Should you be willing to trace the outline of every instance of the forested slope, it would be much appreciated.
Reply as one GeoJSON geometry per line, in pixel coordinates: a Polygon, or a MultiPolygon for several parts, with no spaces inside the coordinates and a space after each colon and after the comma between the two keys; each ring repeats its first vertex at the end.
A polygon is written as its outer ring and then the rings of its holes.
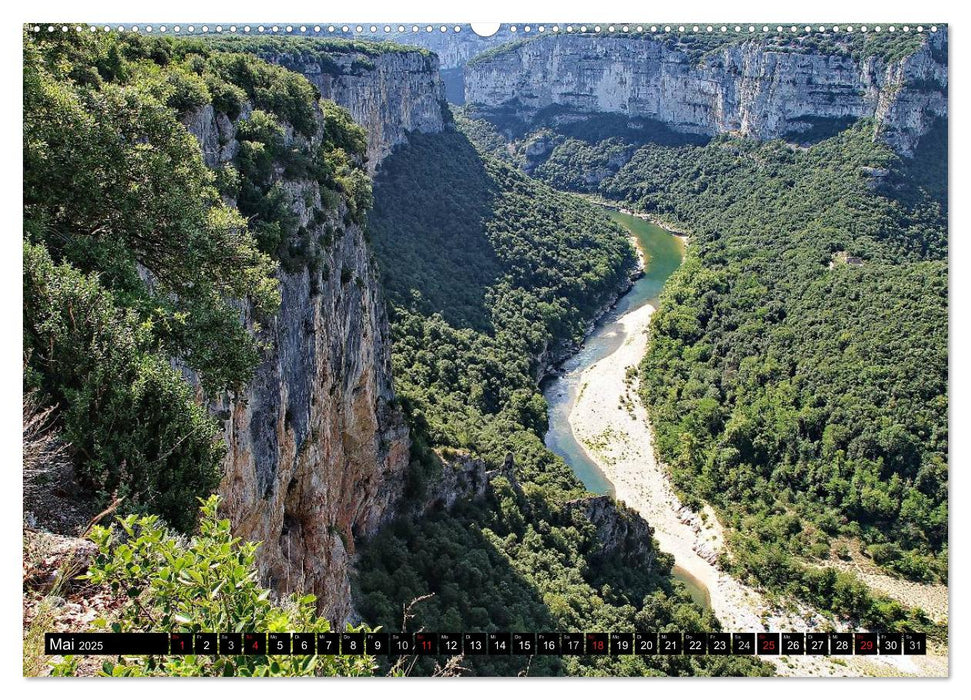
{"type": "Polygon", "coordinates": [[[947,193],[946,125],[940,120],[922,140],[912,158],[903,158],[873,139],[873,123],[863,120],[809,146],[724,137],[697,144],[673,142],[666,133],[634,132],[608,114],[568,128],[541,129],[507,145],[488,121],[462,119],[463,127],[482,147],[557,187],[591,193],[623,204],[691,235],[686,262],[669,282],[652,322],[652,342],[641,369],[642,395],[649,408],[658,452],[685,498],[712,501],[733,529],[728,566],[775,590],[792,592],[824,609],[889,627],[912,615],[826,565],[859,546],[871,562],[895,574],[922,581],[947,581],[947,193]]]}
{"type": "MultiPolygon", "coordinates": [[[[362,553],[358,583],[360,610],[369,622],[399,628],[404,607],[418,596],[434,595],[414,605],[412,626],[443,630],[711,629],[718,621],[702,612],[670,577],[671,560],[644,540],[606,548],[594,525],[577,506],[585,491],[568,466],[543,447],[546,410],[536,379],[551,349],[581,336],[589,320],[624,285],[635,261],[626,236],[595,207],[555,191],[476,151],[461,133],[450,131],[434,136],[414,135],[385,162],[376,182],[370,230],[391,301],[396,387],[409,410],[415,443],[415,499],[442,466],[431,447],[448,457],[458,450],[485,458],[489,468],[501,468],[510,453],[514,463],[512,475],[494,477],[486,500],[462,503],[450,512],[434,511],[415,522],[403,520],[379,535],[362,553]]],[[[570,673],[673,674],[758,674],[765,670],[748,659],[535,657],[529,675],[570,673]]],[[[462,663],[477,674],[518,673],[526,668],[526,659],[467,656],[462,663]]]]}
{"type": "Polygon", "coordinates": [[[616,176],[602,183],[602,191],[688,228],[693,234],[688,263],[673,279],[653,324],[654,339],[643,367],[644,393],[656,425],[658,447],[684,490],[720,503],[739,531],[770,546],[763,557],[778,548],[800,554],[822,554],[829,536],[860,536],[875,560],[908,576],[930,580],[946,577],[947,527],[947,341],[946,208],[920,170],[939,171],[943,152],[925,153],[916,161],[903,161],[873,142],[862,124],[803,152],[775,143],[759,145],[725,141],[694,149],[643,148],[616,176]]]}

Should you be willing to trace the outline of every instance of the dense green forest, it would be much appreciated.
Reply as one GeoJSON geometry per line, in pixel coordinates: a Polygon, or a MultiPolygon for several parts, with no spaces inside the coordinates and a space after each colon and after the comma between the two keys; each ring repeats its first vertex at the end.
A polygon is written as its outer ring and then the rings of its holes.
{"type": "MultiPolygon", "coordinates": [[[[653,549],[650,542],[630,543],[607,555],[593,525],[568,502],[584,497],[584,489],[567,465],[545,448],[546,407],[536,382],[549,348],[581,337],[591,316],[623,286],[636,261],[626,236],[598,208],[555,191],[476,151],[462,133],[452,130],[436,135],[414,134],[385,161],[375,185],[375,207],[368,223],[392,309],[393,359],[396,388],[409,413],[415,443],[411,498],[417,499],[437,470],[448,468],[431,448],[447,456],[469,451],[497,469],[512,454],[515,475],[494,477],[485,501],[460,503],[452,512],[435,511],[415,522],[404,518],[379,534],[362,552],[356,588],[360,611],[370,623],[400,629],[404,607],[418,597],[433,594],[415,605],[409,628],[452,630],[715,629],[718,623],[710,612],[702,612],[670,577],[671,558],[653,549]]],[[[462,663],[474,674],[591,674],[760,674],[766,669],[752,659],[537,657],[533,659],[466,657],[462,663]]]]}
{"type": "MultiPolygon", "coordinates": [[[[424,405],[438,406],[433,413],[445,419],[466,409],[493,414],[519,390],[532,393],[544,359],[582,337],[589,321],[627,285],[636,265],[634,251],[621,229],[588,204],[530,180],[506,165],[480,156],[462,133],[449,131],[435,135],[413,134],[408,145],[382,166],[370,228],[385,287],[395,308],[429,317],[428,324],[448,323],[480,370],[427,366],[419,374],[404,375],[399,386],[410,397],[421,391],[424,405]],[[457,394],[462,404],[451,405],[448,396],[457,394]]],[[[412,347],[411,333],[394,347],[405,366],[423,363],[419,354],[427,345],[412,347]]],[[[539,425],[531,418],[525,425],[539,425]]]]}
{"type": "Polygon", "coordinates": [[[739,533],[738,556],[771,557],[775,549],[793,553],[822,555],[831,536],[860,537],[875,562],[918,580],[947,580],[947,340],[946,209],[929,174],[941,171],[943,150],[929,147],[913,161],[903,161],[872,140],[870,127],[862,124],[803,152],[778,143],[759,145],[725,141],[681,152],[647,147],[616,175],[602,182],[602,191],[692,230],[688,263],[673,279],[652,326],[655,336],[643,367],[644,395],[656,423],[658,448],[685,491],[719,503],[739,533]]]}
{"type": "Polygon", "coordinates": [[[40,391],[46,403],[59,406],[59,421],[82,480],[103,499],[124,498],[124,509],[161,513],[172,526],[190,530],[195,519],[196,499],[215,490],[224,447],[217,437],[217,427],[170,358],[174,357],[197,374],[208,393],[238,389],[248,381],[263,349],[256,332],[279,304],[274,273],[277,261],[287,267],[314,263],[319,246],[297,225],[279,175],[314,179],[329,210],[343,209],[345,220],[360,220],[370,203],[370,182],[362,168],[365,136],[344,111],[329,103],[318,103],[315,89],[301,76],[246,55],[214,52],[202,42],[68,32],[24,40],[24,389],[40,391]],[[235,161],[214,171],[205,165],[199,144],[180,120],[209,105],[237,123],[240,147],[235,161]],[[245,328],[234,300],[247,299],[256,325],[245,328]]]}
{"type": "MultiPolygon", "coordinates": [[[[902,576],[923,581],[947,581],[947,287],[946,128],[940,123],[923,139],[914,159],[901,159],[874,138],[874,125],[864,120],[808,148],[722,137],[700,145],[639,144],[614,133],[599,141],[546,134],[556,145],[532,168],[535,175],[557,186],[594,193],[647,213],[692,237],[685,263],[668,284],[652,322],[652,342],[641,369],[642,395],[651,413],[657,448],[687,501],[710,500],[733,528],[727,565],[755,582],[795,594],[824,609],[865,620],[871,625],[920,624],[920,616],[868,592],[863,585],[824,566],[856,540],[874,563],[902,576]]],[[[502,149],[488,123],[469,121],[469,132],[487,148],[522,166],[524,146],[535,134],[502,149]]]]}
{"type": "MultiPolygon", "coordinates": [[[[245,386],[264,350],[258,324],[272,316],[278,305],[276,266],[314,265],[322,241],[310,241],[296,223],[287,193],[277,185],[281,174],[315,182],[330,233],[348,221],[361,221],[370,203],[370,181],[363,169],[364,133],[342,109],[319,101],[316,91],[303,77],[244,54],[215,53],[200,42],[61,32],[24,39],[24,390],[34,401],[53,408],[52,423],[79,480],[101,507],[134,514],[90,533],[100,551],[86,573],[87,586],[104,586],[118,598],[112,630],[329,629],[327,620],[317,617],[314,596],[270,602],[270,592],[259,584],[254,544],[230,537],[229,521],[217,519],[215,496],[225,449],[218,425],[182,372],[191,370],[209,395],[245,386]],[[213,172],[185,122],[207,108],[235,122],[239,143],[237,158],[213,172]],[[252,322],[244,327],[239,302],[247,302],[252,322]],[[181,533],[198,533],[188,542],[181,533]]],[[[109,675],[371,675],[373,658],[186,657],[105,662],[99,672],[109,675]]],[[[51,602],[43,598],[25,641],[49,619],[51,602]]],[[[53,668],[54,675],[75,675],[80,658],[68,656],[53,668]]],[[[36,662],[25,645],[25,669],[36,662]]]]}

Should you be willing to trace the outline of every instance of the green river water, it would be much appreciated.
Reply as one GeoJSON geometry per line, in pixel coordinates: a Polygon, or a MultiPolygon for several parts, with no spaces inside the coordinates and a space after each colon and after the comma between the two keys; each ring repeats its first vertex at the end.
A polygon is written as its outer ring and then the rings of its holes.
{"type": "MultiPolygon", "coordinates": [[[[545,437],[547,447],[567,462],[589,491],[594,493],[614,495],[612,486],[574,437],[568,418],[576,399],[581,376],[586,369],[610,354],[622,345],[626,338],[624,330],[618,319],[648,303],[655,304],[664,285],[683,260],[684,244],[681,238],[646,220],[607,208],[608,215],[629,231],[645,258],[645,273],[618,302],[616,306],[599,321],[578,352],[562,364],[560,375],[544,383],[543,392],[548,404],[549,429],[545,437]]],[[[693,599],[701,605],[708,606],[708,593],[702,585],[679,567],[675,567],[674,574],[687,588],[693,599]]]]}

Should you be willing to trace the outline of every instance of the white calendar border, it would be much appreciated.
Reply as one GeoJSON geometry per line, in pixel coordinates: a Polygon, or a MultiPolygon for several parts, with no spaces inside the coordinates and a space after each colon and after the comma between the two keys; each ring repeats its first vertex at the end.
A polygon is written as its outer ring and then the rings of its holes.
{"type": "MultiPolygon", "coordinates": [[[[147,23],[202,21],[353,22],[522,22],[643,21],[659,23],[785,21],[835,24],[853,22],[945,22],[956,18],[953,3],[931,0],[916,2],[848,2],[844,0],[817,0],[801,5],[755,0],[734,3],[702,0],[687,3],[545,0],[479,0],[475,3],[424,0],[412,4],[389,0],[335,4],[297,0],[284,3],[201,2],[193,0],[73,2],[50,0],[42,4],[21,2],[3,10],[0,69],[6,105],[2,111],[4,144],[22,143],[21,28],[26,22],[65,21],[147,23]]],[[[502,695],[542,697],[555,693],[567,697],[604,693],[671,694],[676,698],[693,694],[760,697],[785,693],[786,700],[817,699],[822,692],[863,692],[889,698],[918,696],[928,692],[946,697],[960,685],[953,680],[971,677],[966,664],[955,663],[952,651],[950,682],[895,679],[852,681],[732,679],[548,679],[497,679],[454,683],[431,680],[290,680],[286,692],[335,697],[382,693],[395,700],[460,693],[463,700],[502,695]]],[[[3,194],[6,223],[2,239],[0,296],[4,327],[0,379],[4,465],[3,514],[4,601],[0,631],[4,677],[15,679],[21,676],[21,627],[18,623],[22,585],[19,577],[21,509],[20,473],[15,464],[21,439],[16,430],[19,412],[15,397],[21,389],[21,284],[18,221],[22,207],[20,161],[15,144],[4,160],[3,194]]],[[[971,346],[967,308],[971,308],[971,275],[961,274],[971,263],[971,218],[959,192],[967,192],[968,137],[955,128],[951,129],[950,209],[951,307],[951,464],[959,467],[951,470],[951,591],[968,581],[968,519],[959,506],[966,501],[971,432],[961,427],[971,420],[971,373],[961,365],[971,346]]],[[[204,692],[249,699],[281,690],[255,681],[165,680],[139,682],[137,686],[112,679],[75,681],[20,680],[15,691],[33,697],[108,698],[136,693],[146,700],[204,692]]],[[[957,125],[968,110],[963,75],[968,72],[971,39],[962,40],[962,23],[947,29],[957,40],[951,43],[949,124],[957,125]]],[[[967,606],[952,605],[950,648],[960,650],[969,637],[967,606]]]]}

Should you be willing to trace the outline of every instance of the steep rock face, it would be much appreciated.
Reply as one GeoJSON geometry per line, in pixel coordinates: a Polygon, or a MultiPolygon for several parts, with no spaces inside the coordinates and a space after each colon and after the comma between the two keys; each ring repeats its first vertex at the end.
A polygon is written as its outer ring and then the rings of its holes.
{"type": "Polygon", "coordinates": [[[469,25],[460,25],[460,32],[423,31],[390,35],[389,39],[401,44],[421,47],[433,52],[438,57],[441,69],[446,70],[461,68],[473,57],[486,50],[505,43],[518,40],[522,37],[511,31],[508,25],[504,25],[494,34],[488,37],[478,36],[469,25]]]}
{"type": "Polygon", "coordinates": [[[422,497],[409,505],[410,514],[414,517],[419,517],[433,510],[450,510],[459,500],[477,500],[486,496],[491,478],[483,460],[465,453],[452,453],[446,454],[441,451],[435,454],[440,462],[441,471],[426,488],[422,497]]]}
{"type": "MultiPolygon", "coordinates": [[[[286,182],[300,226],[342,230],[330,245],[319,271],[280,272],[281,310],[261,334],[272,349],[244,393],[214,408],[226,420],[227,468],[220,490],[237,536],[263,542],[258,557],[265,583],[281,592],[308,591],[317,594],[321,612],[337,624],[354,616],[349,581],[356,538],[366,538],[399,513],[409,455],[408,427],[393,401],[390,362],[390,333],[373,259],[360,226],[342,224],[344,211],[332,212],[326,221],[315,220],[314,213],[322,204],[315,183],[286,182]]],[[[426,53],[398,51],[375,56],[334,52],[326,61],[285,54],[262,57],[305,75],[325,97],[343,106],[367,131],[368,169],[372,175],[385,157],[413,131],[434,132],[444,129],[447,112],[436,58],[426,53]]],[[[192,117],[188,128],[196,135],[211,168],[232,160],[238,148],[233,123],[207,106],[192,117]]]]}
{"type": "Polygon", "coordinates": [[[727,46],[704,55],[699,62],[677,48],[649,39],[560,36],[532,40],[471,62],[465,69],[466,100],[489,116],[489,112],[514,116],[530,124],[542,110],[565,120],[595,113],[618,113],[628,117],[657,120],[680,132],[702,134],[735,133],[765,140],[808,130],[821,120],[854,120],[861,117],[876,117],[881,136],[900,152],[909,155],[936,118],[947,115],[946,29],[929,36],[919,51],[899,61],[887,61],[874,55],[859,61],[845,54],[828,54],[810,50],[800,53],[773,49],[755,41],[727,46]]]}
{"type": "MultiPolygon", "coordinates": [[[[329,226],[334,232],[318,268],[278,272],[282,301],[278,314],[262,322],[259,336],[270,348],[242,394],[219,398],[211,408],[224,423],[226,445],[225,474],[219,490],[224,499],[223,507],[238,537],[262,542],[257,559],[265,583],[279,592],[315,592],[321,612],[338,623],[352,615],[348,574],[355,538],[367,536],[396,513],[409,457],[408,428],[392,399],[389,328],[370,250],[360,226],[344,223],[344,207],[315,216],[324,207],[315,181],[283,181],[301,226],[308,227],[316,240],[329,226]]],[[[208,165],[215,167],[230,160],[237,150],[235,123],[207,106],[187,117],[187,126],[200,143],[208,165]]],[[[252,328],[249,310],[244,303],[240,311],[252,328]]]]}
{"type": "Polygon", "coordinates": [[[579,512],[596,527],[597,540],[602,544],[601,556],[619,555],[642,566],[653,567],[656,557],[653,540],[653,530],[640,515],[625,505],[608,496],[590,496],[565,503],[567,512],[579,512]]]}
{"type": "Polygon", "coordinates": [[[367,154],[369,171],[373,174],[381,162],[395,146],[406,141],[408,132],[436,133],[443,130],[448,114],[445,104],[444,87],[438,73],[438,58],[431,53],[416,51],[395,51],[374,55],[351,53],[333,53],[324,61],[295,54],[260,55],[265,59],[302,74],[319,89],[323,97],[332,100],[349,111],[355,121],[367,130],[367,154]]]}

